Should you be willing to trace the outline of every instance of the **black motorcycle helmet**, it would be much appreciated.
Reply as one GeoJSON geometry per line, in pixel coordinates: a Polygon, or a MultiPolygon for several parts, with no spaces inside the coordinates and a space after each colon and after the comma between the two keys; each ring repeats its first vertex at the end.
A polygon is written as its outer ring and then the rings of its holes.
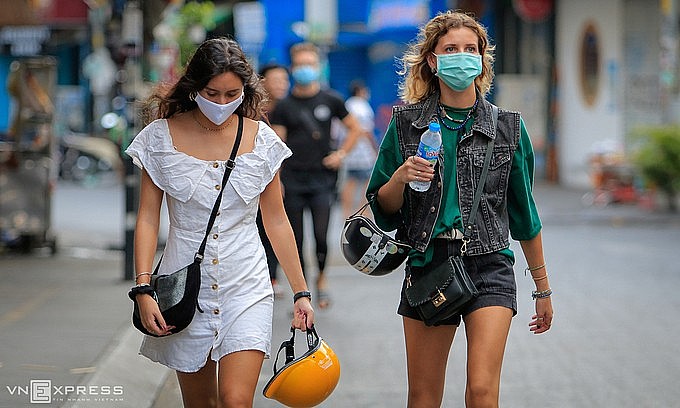
{"type": "Polygon", "coordinates": [[[407,257],[411,249],[410,245],[400,242],[383,231],[372,221],[361,214],[368,204],[366,204],[356,213],[346,219],[341,236],[341,247],[343,255],[349,264],[362,273],[372,276],[382,276],[388,274],[401,265],[407,257]]]}

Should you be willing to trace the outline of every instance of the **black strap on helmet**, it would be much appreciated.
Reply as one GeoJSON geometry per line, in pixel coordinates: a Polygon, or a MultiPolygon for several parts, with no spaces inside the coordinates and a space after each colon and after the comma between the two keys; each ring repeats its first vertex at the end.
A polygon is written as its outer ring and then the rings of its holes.
{"type": "MultiPolygon", "coordinates": [[[[296,329],[291,326],[291,339],[283,341],[278,351],[273,367],[274,374],[278,373],[283,368],[295,360],[295,339],[296,329]],[[279,369],[278,366],[278,361],[282,350],[285,350],[285,365],[279,369]]],[[[309,350],[313,350],[319,343],[319,337],[313,324],[311,328],[307,328],[306,332],[307,342],[309,350]]]]}

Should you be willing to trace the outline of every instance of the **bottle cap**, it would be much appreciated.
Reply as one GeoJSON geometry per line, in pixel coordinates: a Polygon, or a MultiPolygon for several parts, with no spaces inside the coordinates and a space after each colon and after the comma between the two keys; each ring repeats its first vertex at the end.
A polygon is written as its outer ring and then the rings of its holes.
{"type": "Polygon", "coordinates": [[[439,123],[435,122],[430,122],[429,125],[429,130],[433,132],[438,132],[440,131],[440,127],[439,123]]]}

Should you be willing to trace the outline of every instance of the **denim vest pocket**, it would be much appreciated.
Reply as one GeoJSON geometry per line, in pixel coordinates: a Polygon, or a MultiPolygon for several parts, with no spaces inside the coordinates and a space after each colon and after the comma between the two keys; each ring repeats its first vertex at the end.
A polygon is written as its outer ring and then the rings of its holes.
{"type": "MultiPolygon", "coordinates": [[[[491,208],[496,208],[503,200],[504,192],[506,191],[512,164],[512,152],[510,146],[504,146],[495,146],[489,167],[489,169],[483,192],[487,202],[491,208]]],[[[480,180],[485,157],[485,152],[475,152],[473,159],[473,173],[477,180],[480,180]]]]}

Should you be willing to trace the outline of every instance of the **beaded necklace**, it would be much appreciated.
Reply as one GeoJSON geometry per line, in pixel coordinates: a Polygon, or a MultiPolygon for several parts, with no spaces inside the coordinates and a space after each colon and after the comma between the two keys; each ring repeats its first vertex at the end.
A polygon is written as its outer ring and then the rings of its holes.
{"type": "Polygon", "coordinates": [[[464,128],[467,123],[472,116],[473,111],[475,111],[477,107],[478,103],[478,99],[476,99],[475,102],[468,112],[464,120],[456,120],[452,118],[447,114],[443,105],[439,104],[439,111],[437,115],[441,123],[448,129],[454,131],[458,131],[463,128],[464,128]],[[444,121],[444,117],[450,120],[455,123],[461,123],[454,127],[450,126],[444,121]]]}

